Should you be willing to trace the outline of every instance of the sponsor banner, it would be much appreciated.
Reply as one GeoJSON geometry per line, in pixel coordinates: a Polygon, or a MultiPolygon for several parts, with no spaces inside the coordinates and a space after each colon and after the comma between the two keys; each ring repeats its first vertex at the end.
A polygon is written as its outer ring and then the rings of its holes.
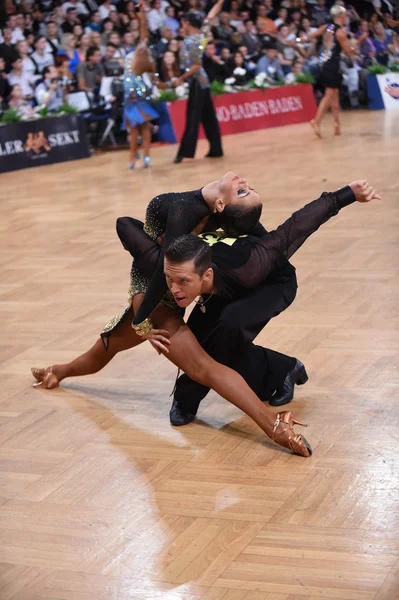
{"type": "MultiPolygon", "coordinates": [[[[306,122],[312,119],[316,112],[316,104],[314,98],[312,86],[308,84],[299,84],[263,90],[246,91],[218,96],[213,96],[213,100],[222,135],[226,135],[298,123],[306,122]]],[[[170,115],[178,142],[183,134],[185,124],[187,100],[168,103],[170,115]]],[[[200,138],[205,137],[201,126],[200,131],[200,138]]]]}
{"type": "Polygon", "coordinates": [[[375,110],[383,109],[390,110],[399,110],[399,99],[391,97],[384,89],[387,85],[397,88],[399,87],[399,73],[393,72],[389,72],[382,75],[369,75],[367,78],[367,86],[369,102],[369,108],[375,110]]]}
{"type": "Polygon", "coordinates": [[[89,157],[90,153],[86,138],[86,131],[84,122],[78,115],[69,115],[67,116],[54,117],[8,124],[0,126],[0,172],[4,172],[36,166],[61,162],[82,158],[89,157]]]}

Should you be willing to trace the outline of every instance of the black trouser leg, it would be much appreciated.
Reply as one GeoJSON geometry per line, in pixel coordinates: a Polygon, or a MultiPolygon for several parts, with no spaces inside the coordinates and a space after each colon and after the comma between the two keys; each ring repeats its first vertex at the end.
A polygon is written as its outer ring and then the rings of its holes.
{"type": "Polygon", "coordinates": [[[203,108],[204,98],[204,93],[206,90],[202,89],[199,83],[195,78],[190,83],[186,114],[186,125],[177,155],[179,157],[194,158],[197,143],[199,128],[203,108]]]}
{"type": "MultiPolygon", "coordinates": [[[[296,278],[294,275],[289,281],[261,286],[247,297],[226,305],[218,298],[212,298],[207,304],[207,311],[204,315],[197,306],[191,314],[187,323],[207,353],[219,362],[232,368],[242,375],[249,385],[262,400],[268,400],[276,389],[282,385],[287,374],[295,365],[296,359],[253,344],[252,341],[268,322],[272,318],[287,308],[295,298],[296,290],[296,278]]],[[[195,382],[184,374],[177,381],[174,397],[183,412],[195,414],[202,399],[207,395],[209,388],[195,382]]]]}
{"type": "Polygon", "coordinates": [[[201,117],[201,122],[210,145],[209,155],[214,156],[222,156],[223,154],[220,129],[209,87],[204,92],[204,98],[201,117]]]}

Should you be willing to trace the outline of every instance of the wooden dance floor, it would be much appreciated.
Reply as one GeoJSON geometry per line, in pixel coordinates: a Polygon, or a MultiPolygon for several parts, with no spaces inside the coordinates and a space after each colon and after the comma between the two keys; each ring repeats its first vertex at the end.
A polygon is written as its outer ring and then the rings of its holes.
{"type": "Polygon", "coordinates": [[[195,162],[172,166],[176,147],[154,148],[152,169],[127,172],[127,152],[106,153],[90,159],[2,175],[0,315],[2,320],[0,432],[0,600],[394,600],[399,598],[398,385],[398,277],[399,116],[380,111],[343,114],[343,136],[334,139],[330,120],[324,124],[325,139],[316,141],[306,124],[224,138],[226,157],[220,161],[205,159],[206,143],[200,142],[195,162]],[[310,459],[294,456],[272,444],[250,419],[212,392],[203,403],[198,420],[183,429],[170,427],[168,416],[176,369],[148,345],[120,355],[98,375],[68,380],[57,390],[33,389],[30,367],[68,361],[90,347],[109,318],[121,311],[126,303],[130,261],[115,234],[115,218],[126,214],[141,218],[152,196],[164,191],[194,189],[230,170],[245,175],[264,200],[263,222],[270,230],[308,201],[357,179],[367,178],[384,197],[381,203],[349,206],[311,238],[294,258],[300,288],[294,305],[267,326],[257,342],[302,359],[311,379],[298,390],[290,409],[312,426],[305,432],[315,451],[310,459]]]}

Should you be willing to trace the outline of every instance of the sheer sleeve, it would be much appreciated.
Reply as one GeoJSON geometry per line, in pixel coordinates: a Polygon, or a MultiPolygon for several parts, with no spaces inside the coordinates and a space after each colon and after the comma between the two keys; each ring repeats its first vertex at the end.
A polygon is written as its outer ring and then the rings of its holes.
{"type": "Polygon", "coordinates": [[[166,224],[164,240],[159,256],[156,268],[142,303],[133,321],[134,324],[138,324],[146,319],[157,305],[163,298],[168,289],[165,278],[163,269],[164,255],[164,249],[168,247],[174,239],[182,235],[190,233],[201,220],[201,216],[189,201],[181,201],[170,208],[166,224]]]}
{"type": "Polygon", "coordinates": [[[278,265],[281,258],[290,258],[314,231],[338,213],[340,209],[356,201],[352,189],[348,186],[332,193],[323,193],[320,198],[308,204],[303,208],[297,211],[286,221],[275,230],[256,240],[252,237],[251,244],[251,254],[249,260],[242,266],[228,273],[238,283],[243,286],[249,288],[255,287],[264,281],[274,268],[278,265]]]}
{"type": "Polygon", "coordinates": [[[123,246],[131,255],[134,259],[134,264],[142,274],[151,279],[157,267],[161,247],[146,234],[143,230],[143,223],[140,221],[131,217],[121,217],[117,219],[116,227],[119,238],[123,246]]]}

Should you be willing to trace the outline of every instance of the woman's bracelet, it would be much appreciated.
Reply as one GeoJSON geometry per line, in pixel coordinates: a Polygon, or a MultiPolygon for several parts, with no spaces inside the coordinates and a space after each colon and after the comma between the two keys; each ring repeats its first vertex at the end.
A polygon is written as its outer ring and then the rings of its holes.
{"type": "Polygon", "coordinates": [[[153,329],[153,325],[150,319],[151,318],[146,318],[145,320],[140,323],[136,325],[132,323],[132,327],[135,331],[137,335],[141,337],[145,336],[147,333],[153,329]]]}

